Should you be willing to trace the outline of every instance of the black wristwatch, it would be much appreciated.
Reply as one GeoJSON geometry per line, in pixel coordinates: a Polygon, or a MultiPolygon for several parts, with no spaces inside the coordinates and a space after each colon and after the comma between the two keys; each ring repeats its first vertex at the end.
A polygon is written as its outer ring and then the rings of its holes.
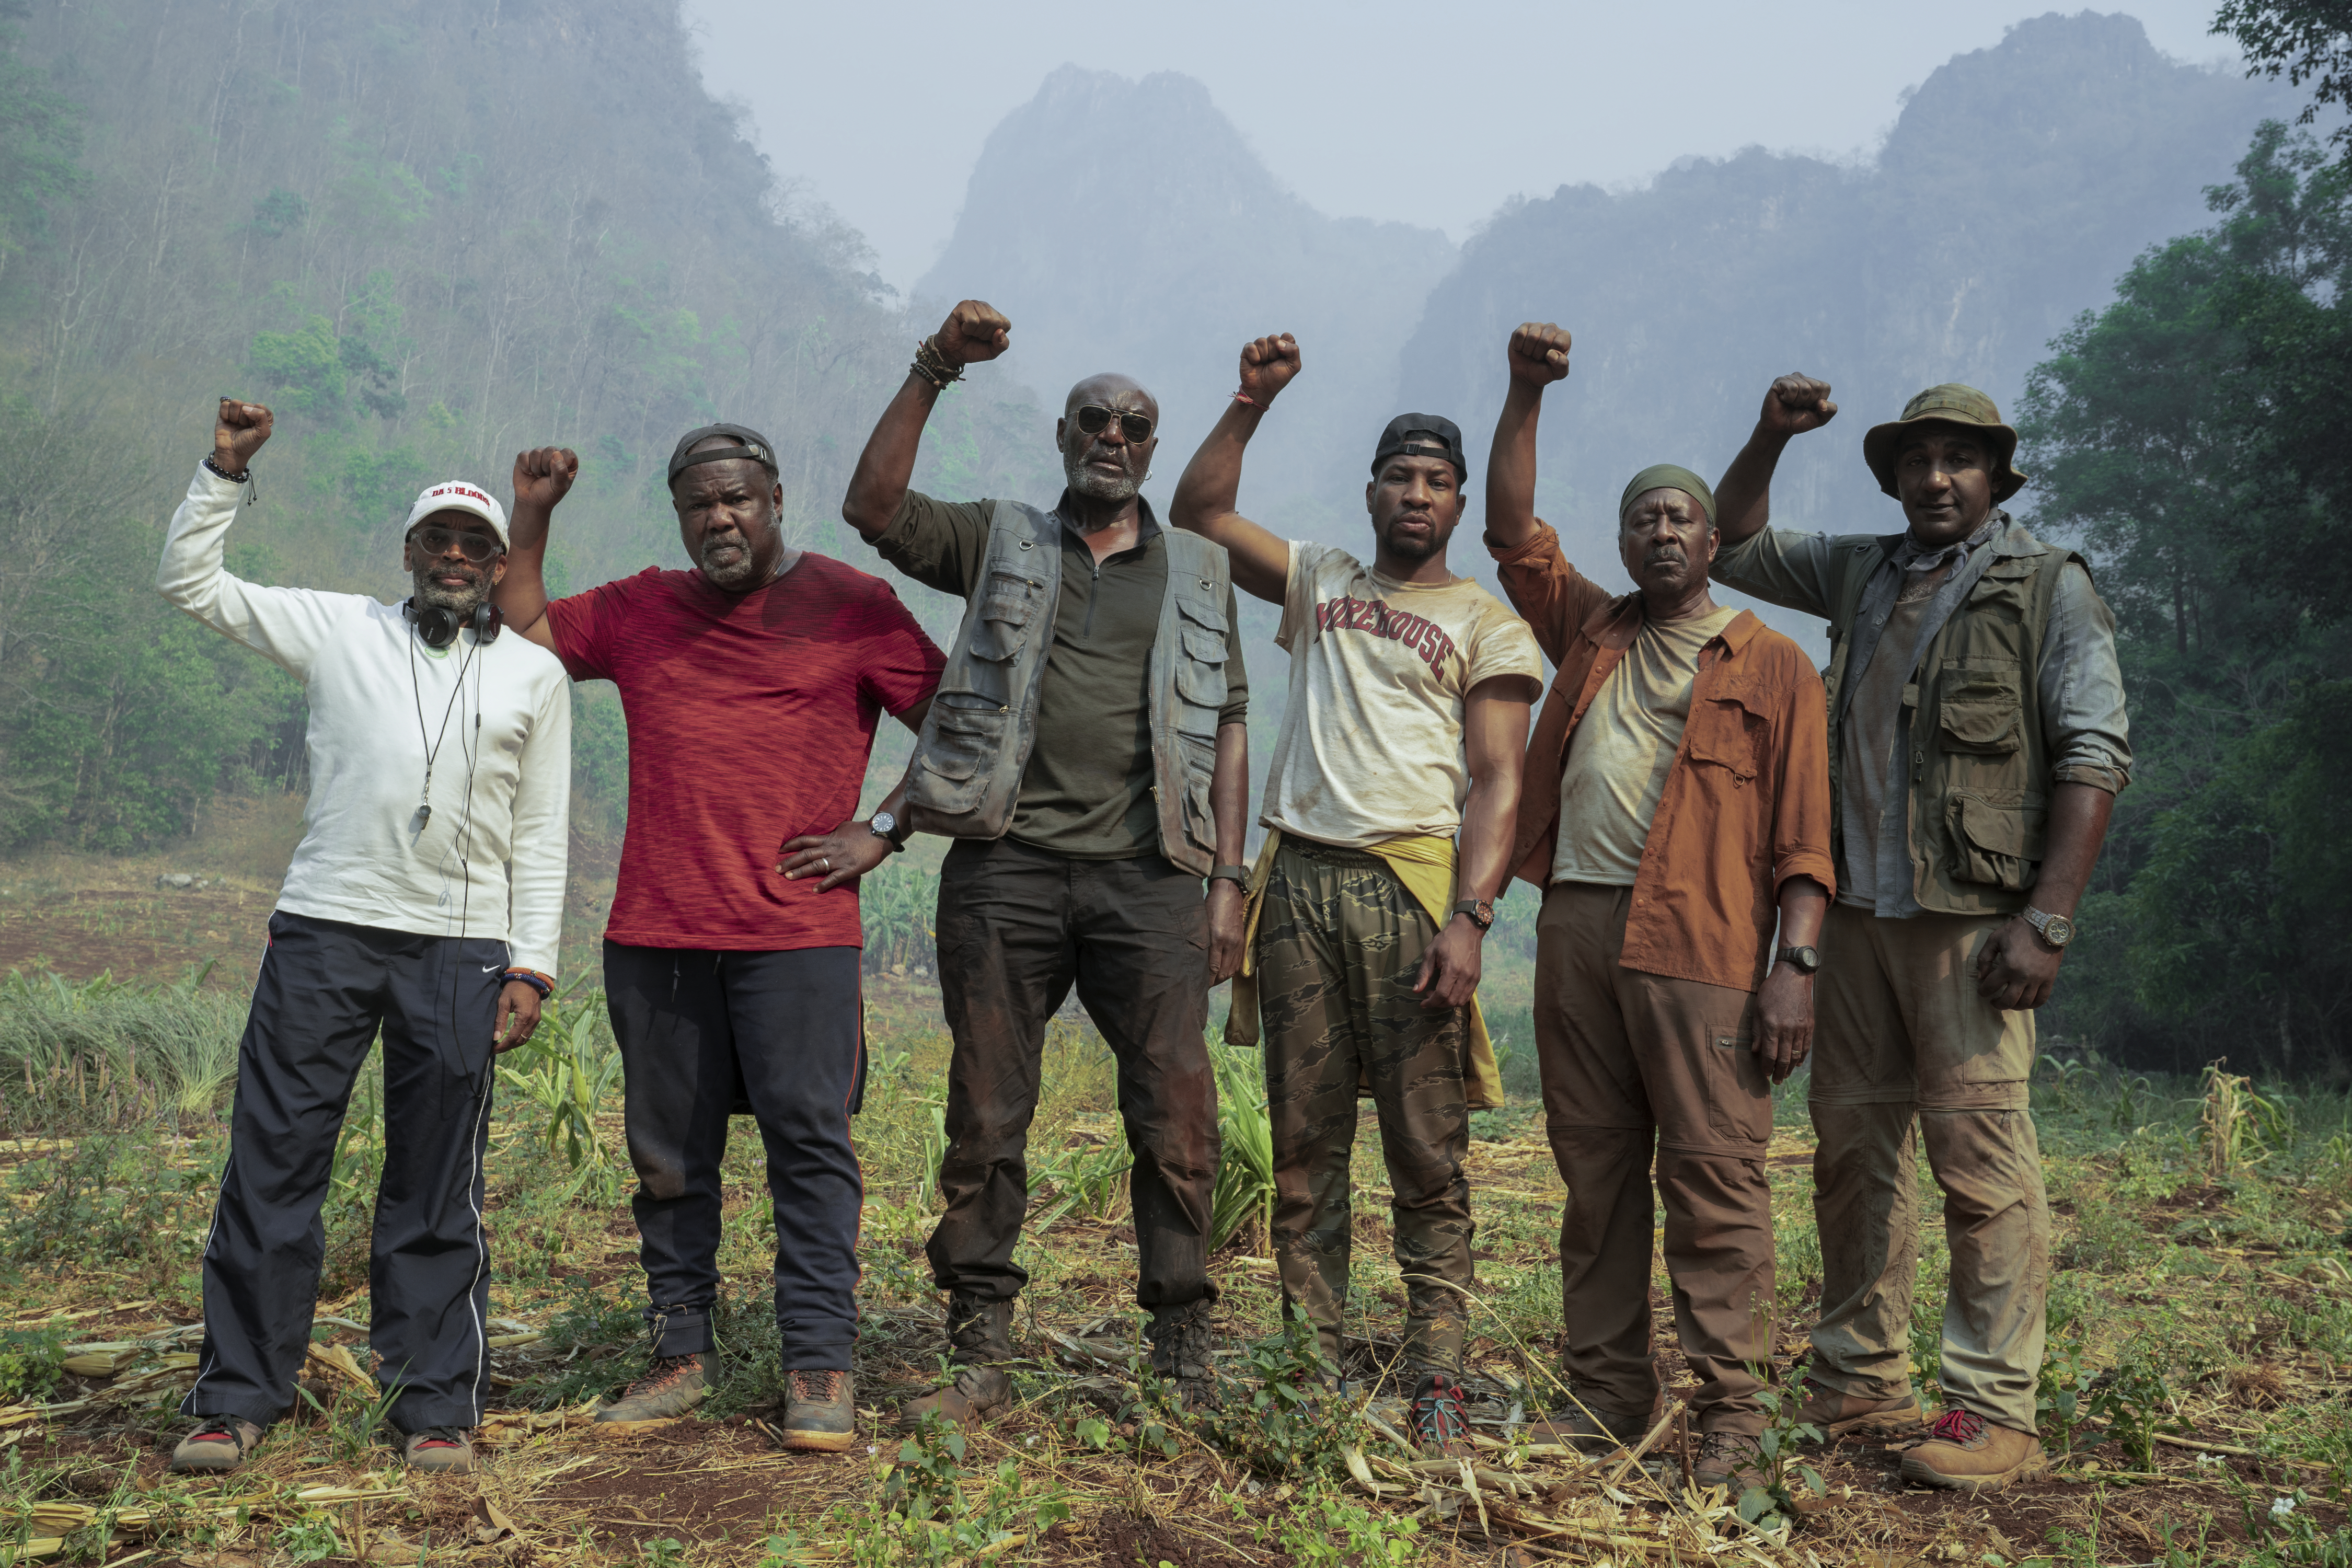
{"type": "Polygon", "coordinates": [[[1245,893],[1248,889],[1249,874],[1247,868],[1239,865],[1229,864],[1215,866],[1208,875],[1207,880],[1227,879],[1233,882],[1245,893]]]}
{"type": "Polygon", "coordinates": [[[1495,920],[1493,900],[1464,900],[1453,905],[1449,914],[1466,914],[1482,932],[1490,929],[1495,920]]]}
{"type": "Polygon", "coordinates": [[[1775,962],[1787,962],[1804,974],[1811,975],[1818,972],[1821,963],[1817,949],[1811,945],[1780,947],[1775,952],[1775,962]]]}
{"type": "Polygon", "coordinates": [[[894,852],[904,850],[908,830],[895,816],[886,810],[877,812],[867,824],[870,832],[889,843],[894,852]]]}

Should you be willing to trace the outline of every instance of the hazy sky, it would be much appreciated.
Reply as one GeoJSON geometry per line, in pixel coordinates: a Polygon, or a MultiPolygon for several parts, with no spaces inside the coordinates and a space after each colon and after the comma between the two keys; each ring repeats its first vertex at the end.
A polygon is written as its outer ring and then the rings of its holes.
{"type": "MultiPolygon", "coordinates": [[[[1404,219],[1443,228],[1458,241],[1513,195],[1547,195],[1561,183],[1634,184],[1684,155],[1724,155],[1749,144],[1843,157],[1867,155],[1898,113],[1898,95],[1951,56],[1995,45],[2009,26],[2049,8],[2006,0],[1974,5],[1893,5],[1883,0],[1653,0],[1647,5],[1476,0],[1446,7],[1378,0],[1113,0],[1110,4],[898,0],[887,5],[773,4],[773,0],[688,0],[711,90],[751,105],[760,142],[775,165],[866,235],[886,279],[903,289],[937,258],[987,132],[1065,61],[1135,77],[1168,68],[1198,78],[1276,174],[1326,214],[1404,219]]],[[[2207,33],[2216,0],[2147,0],[2129,6],[2161,51],[2198,63],[2236,58],[2226,41],[2207,33]]]]}

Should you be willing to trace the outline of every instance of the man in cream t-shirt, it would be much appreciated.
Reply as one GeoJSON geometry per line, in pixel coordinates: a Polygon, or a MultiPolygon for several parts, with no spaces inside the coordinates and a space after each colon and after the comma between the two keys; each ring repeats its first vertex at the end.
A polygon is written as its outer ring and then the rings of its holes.
{"type": "Polygon", "coordinates": [[[1272,830],[1251,879],[1250,930],[1226,1035],[1245,1044],[1264,1017],[1276,1198],[1273,1237],[1287,1310],[1313,1321],[1327,1361],[1339,1363],[1350,1254],[1349,1163],[1360,1091],[1375,1100],[1391,1186],[1394,1257],[1407,1286],[1404,1355],[1413,1377],[1414,1438],[1433,1453],[1469,1451],[1459,1383],[1473,1228],[1465,1164],[1469,1108],[1499,1103],[1499,1080],[1475,1002],[1482,941],[1507,865],[1531,702],[1539,690],[1540,659],[1528,628],[1484,589],[1447,570],[1446,545],[1461,517],[1467,465],[1453,422],[1416,413],[1391,420],[1377,446],[1365,498],[1378,547],[1370,567],[1340,549],[1278,538],[1234,511],[1244,450],[1272,399],[1300,370],[1298,345],[1286,334],[1256,340],[1242,351],[1240,393],[1186,469],[1171,508],[1174,522],[1226,546],[1237,587],[1285,607],[1277,641],[1292,657],[1287,708],[1268,777],[1262,822],[1272,830]]]}

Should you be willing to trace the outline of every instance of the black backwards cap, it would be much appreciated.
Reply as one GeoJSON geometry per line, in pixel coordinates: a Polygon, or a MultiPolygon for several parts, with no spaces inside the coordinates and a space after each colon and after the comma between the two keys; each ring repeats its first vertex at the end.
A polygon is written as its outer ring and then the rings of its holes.
{"type": "Polygon", "coordinates": [[[1376,475],[1388,458],[1400,455],[1444,458],[1454,466],[1464,484],[1469,478],[1460,429],[1454,422],[1442,416],[1420,413],[1407,413],[1391,419],[1383,431],[1370,466],[1376,475]]]}
{"type": "Polygon", "coordinates": [[[709,462],[747,458],[759,463],[773,477],[780,472],[773,445],[764,436],[743,426],[720,422],[689,430],[677,444],[669,459],[667,479],[672,485],[684,468],[709,462]],[[733,437],[740,445],[689,453],[693,446],[715,437],[733,437]]]}

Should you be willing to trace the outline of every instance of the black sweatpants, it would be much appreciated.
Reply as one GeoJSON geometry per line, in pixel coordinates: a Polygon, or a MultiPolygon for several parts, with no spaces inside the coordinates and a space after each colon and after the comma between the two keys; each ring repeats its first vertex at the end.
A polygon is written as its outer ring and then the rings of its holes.
{"type": "Polygon", "coordinates": [[[860,950],[845,946],[764,952],[628,947],[607,941],[604,950],[607,1003],[625,1068],[627,1143],[640,1186],[632,1201],[647,1279],[655,1355],[676,1356],[709,1351],[722,1221],[721,1166],[732,1107],[746,1101],[764,1141],[776,1237],[773,1279],[782,1363],[787,1370],[848,1370],[857,1325],[856,1246],[862,1208],[862,1178],[848,1130],[861,1074],[863,1041],[860,950]]]}
{"type": "Polygon", "coordinates": [[[1024,1146],[1041,1091],[1041,1054],[1046,1026],[1074,987],[1116,1058],[1118,1103],[1134,1160],[1130,1185],[1139,1260],[1138,1302],[1146,1308],[1178,1307],[1218,1294],[1206,1274],[1206,1238],[1221,1147],[1215,1083],[1203,1037],[1208,992],[1207,921],[1203,883],[1158,855],[1101,862],[1074,859],[1010,839],[958,841],[943,861],[936,925],[943,1003],[953,1042],[944,1126],[950,1142],[938,1178],[946,1210],[926,1246],[937,1288],[987,1301],[1011,1300],[1028,1280],[1013,1258],[1029,1201],[1024,1146]]]}
{"type": "Polygon", "coordinates": [[[382,1357],[381,1383],[398,1391],[388,1417],[402,1431],[477,1425],[483,1406],[489,1268],[481,1214],[497,997],[509,952],[504,941],[425,936],[275,912],[239,1056],[228,1158],[202,1265],[205,1336],[196,1382],[181,1406],[186,1415],[234,1415],[266,1426],[291,1404],[310,1335],[325,1243],[321,1211],[347,1103],[379,1027],[384,1052],[384,1163],[376,1201],[371,1258],[372,1347],[382,1357]]]}

